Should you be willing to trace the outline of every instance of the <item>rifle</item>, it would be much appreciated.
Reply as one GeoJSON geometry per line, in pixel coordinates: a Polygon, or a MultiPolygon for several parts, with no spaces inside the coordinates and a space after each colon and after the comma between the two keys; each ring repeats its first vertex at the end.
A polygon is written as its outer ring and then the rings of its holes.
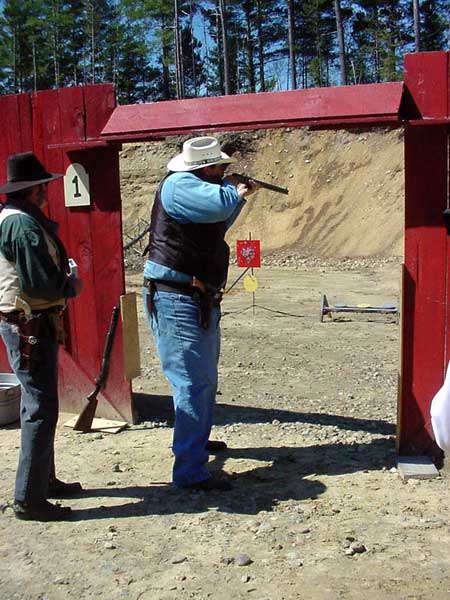
{"type": "Polygon", "coordinates": [[[105,344],[100,372],[98,379],[96,379],[96,385],[94,390],[87,397],[87,404],[80,414],[73,428],[74,430],[86,433],[90,431],[95,414],[98,402],[97,396],[100,390],[105,386],[109,371],[109,367],[113,343],[119,315],[119,307],[114,305],[105,344]]]}
{"type": "Polygon", "coordinates": [[[281,187],[270,183],[265,182],[249,176],[237,173],[232,173],[231,176],[235,178],[238,182],[246,184],[249,183],[251,184],[252,181],[258,184],[262,188],[287,195],[290,191],[286,188],[281,187]]]}

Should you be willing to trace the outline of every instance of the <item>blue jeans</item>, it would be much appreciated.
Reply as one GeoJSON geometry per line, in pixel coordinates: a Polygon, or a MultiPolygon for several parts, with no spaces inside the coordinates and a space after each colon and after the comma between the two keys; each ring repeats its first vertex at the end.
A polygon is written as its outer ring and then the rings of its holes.
{"type": "Polygon", "coordinates": [[[54,440],[58,414],[57,368],[58,344],[51,338],[41,336],[38,340],[38,352],[39,362],[31,372],[20,367],[20,336],[16,325],[0,321],[0,334],[6,346],[10,366],[21,383],[21,444],[16,479],[15,500],[32,504],[40,503],[46,499],[49,480],[55,477],[54,454],[54,440]]]}
{"type": "Polygon", "coordinates": [[[146,299],[147,289],[144,287],[143,294],[148,320],[153,333],[162,369],[172,388],[175,416],[173,443],[173,452],[175,456],[173,471],[173,483],[181,487],[207,480],[211,477],[207,468],[208,454],[205,448],[211,431],[218,378],[217,366],[220,350],[220,307],[214,307],[209,328],[206,330],[199,326],[199,305],[189,296],[177,293],[158,291],[154,293],[152,315],[148,315],[146,299]]]}

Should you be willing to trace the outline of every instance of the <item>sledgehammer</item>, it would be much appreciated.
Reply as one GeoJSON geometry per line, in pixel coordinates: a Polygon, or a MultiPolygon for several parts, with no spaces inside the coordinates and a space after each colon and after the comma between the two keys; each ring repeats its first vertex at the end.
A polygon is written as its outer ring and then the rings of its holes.
{"type": "Polygon", "coordinates": [[[110,361],[113,343],[118,321],[119,311],[119,307],[114,305],[104,349],[99,377],[96,381],[95,389],[87,397],[87,404],[80,414],[73,428],[74,430],[84,432],[90,432],[98,403],[97,396],[99,392],[105,385],[108,377],[110,361]]]}

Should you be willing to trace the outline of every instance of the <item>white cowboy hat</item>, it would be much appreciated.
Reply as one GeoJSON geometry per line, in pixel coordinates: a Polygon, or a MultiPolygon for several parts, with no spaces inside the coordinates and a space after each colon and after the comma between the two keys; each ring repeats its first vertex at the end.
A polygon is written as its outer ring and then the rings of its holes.
{"type": "Polygon", "coordinates": [[[218,140],[212,136],[203,136],[190,139],[184,142],[182,152],[170,160],[167,166],[168,171],[178,172],[191,171],[207,166],[218,164],[229,164],[237,161],[225,153],[221,151],[218,140]]]}

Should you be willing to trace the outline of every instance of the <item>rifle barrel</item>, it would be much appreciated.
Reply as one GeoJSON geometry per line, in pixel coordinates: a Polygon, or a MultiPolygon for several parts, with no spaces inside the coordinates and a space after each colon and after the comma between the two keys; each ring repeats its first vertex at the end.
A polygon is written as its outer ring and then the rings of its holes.
{"type": "Polygon", "coordinates": [[[287,195],[289,194],[289,189],[275,185],[249,176],[238,173],[232,173],[232,176],[242,183],[247,183],[253,181],[258,184],[263,188],[280,193],[287,195]]]}

